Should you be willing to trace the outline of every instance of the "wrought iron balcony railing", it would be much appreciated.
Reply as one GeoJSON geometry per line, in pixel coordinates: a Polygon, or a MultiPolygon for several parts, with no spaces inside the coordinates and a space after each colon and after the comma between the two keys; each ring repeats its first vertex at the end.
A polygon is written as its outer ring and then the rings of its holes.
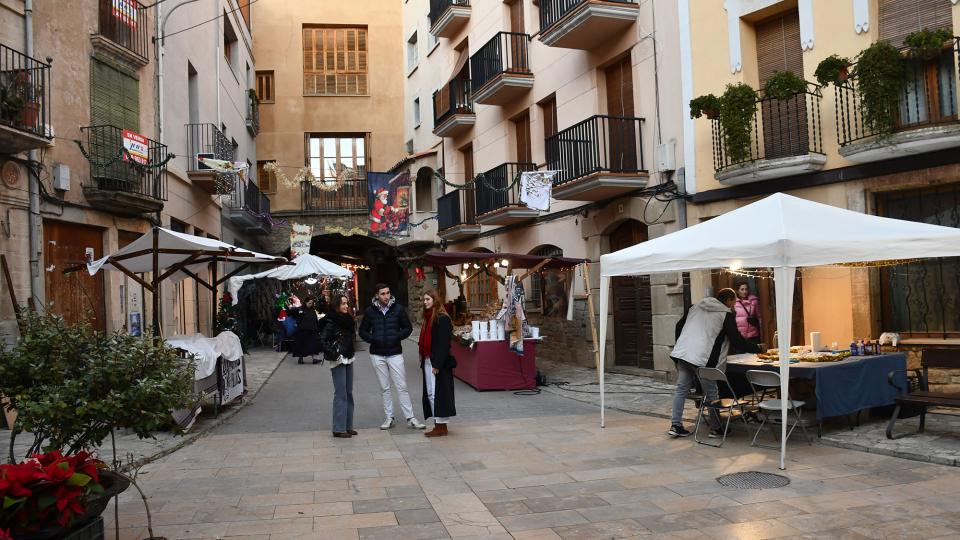
{"type": "Polygon", "coordinates": [[[806,90],[786,99],[762,96],[756,102],[752,120],[745,130],[734,130],[725,125],[721,119],[712,119],[712,142],[715,171],[720,171],[736,166],[757,161],[823,153],[820,116],[821,88],[814,84],[809,84],[806,90]]]}
{"type": "MultiPolygon", "coordinates": [[[[539,10],[540,14],[540,32],[544,31],[562,19],[567,14],[590,0],[540,0],[539,10]]],[[[636,4],[636,0],[604,0],[604,2],[619,4],[636,4]]]]}
{"type": "Polygon", "coordinates": [[[475,225],[476,223],[474,196],[474,189],[458,189],[443,195],[438,200],[438,230],[443,231],[461,225],[475,225]]]}
{"type": "Polygon", "coordinates": [[[597,173],[640,173],[646,171],[643,158],[642,129],[643,118],[596,115],[557,133],[545,141],[547,169],[560,171],[553,181],[556,186],[597,173]]]}
{"type": "Polygon", "coordinates": [[[536,170],[537,166],[533,163],[518,163],[512,162],[503,164],[483,173],[483,181],[476,183],[475,196],[476,215],[480,215],[509,207],[517,207],[524,206],[520,201],[520,189],[519,182],[507,189],[520,172],[536,170]]]}
{"type": "Polygon", "coordinates": [[[246,124],[248,131],[252,137],[256,137],[259,133],[260,128],[259,107],[259,99],[253,90],[251,90],[248,97],[248,104],[247,109],[246,124]]]}
{"type": "Polygon", "coordinates": [[[160,201],[167,200],[166,173],[167,146],[151,139],[146,139],[146,158],[145,163],[138,162],[136,157],[124,152],[123,129],[110,125],[80,127],[82,140],[90,161],[91,173],[91,187],[106,191],[117,191],[135,194],[160,201]]]}
{"type": "Polygon", "coordinates": [[[454,5],[465,6],[470,6],[470,0],[430,0],[430,7],[428,16],[432,27],[440,19],[443,14],[449,7],[454,5]]]}
{"type": "MultiPolygon", "coordinates": [[[[888,130],[898,132],[958,122],[957,68],[960,63],[960,37],[954,37],[952,47],[945,48],[933,59],[905,58],[907,75],[898,100],[897,110],[893,111],[893,121],[888,130]]],[[[835,87],[838,143],[844,146],[888,131],[871,125],[865,120],[864,105],[856,77],[851,78],[835,87]]]]}
{"type": "Polygon", "coordinates": [[[234,160],[234,149],[231,143],[215,124],[208,123],[186,124],[187,133],[188,159],[187,170],[191,172],[199,172],[210,171],[210,168],[199,161],[200,157],[222,160],[234,160]]]}
{"type": "Polygon", "coordinates": [[[46,138],[51,138],[46,126],[50,124],[50,106],[52,102],[50,90],[50,64],[39,61],[0,43],[0,123],[21,131],[46,138]]]}
{"type": "Polygon", "coordinates": [[[302,182],[301,187],[302,210],[306,212],[314,212],[321,213],[328,212],[359,211],[366,210],[368,206],[367,178],[357,178],[345,180],[343,186],[335,191],[328,191],[322,190],[309,182],[302,182]]]}
{"type": "Polygon", "coordinates": [[[474,113],[472,96],[471,91],[471,82],[469,78],[455,78],[439,90],[433,93],[434,119],[434,127],[440,124],[450,116],[459,113],[474,113]]]}
{"type": "Polygon", "coordinates": [[[234,174],[234,188],[230,194],[226,196],[225,202],[225,206],[234,210],[244,210],[256,217],[263,218],[270,214],[270,200],[268,196],[262,193],[255,182],[249,179],[245,181],[238,176],[234,174]]]}
{"type": "Polygon", "coordinates": [[[472,84],[474,88],[480,88],[487,82],[502,73],[518,73],[527,74],[531,73],[528,51],[528,43],[530,38],[527,34],[508,32],[499,32],[470,58],[472,84]]]}
{"type": "Polygon", "coordinates": [[[129,51],[145,63],[148,61],[150,40],[149,31],[150,26],[147,19],[147,9],[137,0],[99,0],[99,34],[129,51]]]}

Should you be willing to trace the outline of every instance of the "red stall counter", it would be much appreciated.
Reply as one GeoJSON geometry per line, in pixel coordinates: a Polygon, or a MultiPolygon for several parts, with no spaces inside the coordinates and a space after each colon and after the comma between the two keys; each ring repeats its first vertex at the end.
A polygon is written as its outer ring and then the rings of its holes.
{"type": "Polygon", "coordinates": [[[523,390],[536,388],[536,350],[538,339],[524,339],[524,353],[522,357],[511,351],[507,340],[475,342],[472,348],[464,346],[455,340],[451,343],[452,352],[456,359],[458,366],[454,371],[454,375],[477,390],[523,390]]]}

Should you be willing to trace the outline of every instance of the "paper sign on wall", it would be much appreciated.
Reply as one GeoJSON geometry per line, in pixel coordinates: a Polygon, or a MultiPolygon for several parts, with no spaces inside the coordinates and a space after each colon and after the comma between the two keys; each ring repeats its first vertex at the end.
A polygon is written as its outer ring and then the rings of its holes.
{"type": "Polygon", "coordinates": [[[313,226],[311,225],[296,223],[291,223],[291,258],[295,258],[301,255],[309,254],[310,250],[310,246],[313,234],[313,226]]]}

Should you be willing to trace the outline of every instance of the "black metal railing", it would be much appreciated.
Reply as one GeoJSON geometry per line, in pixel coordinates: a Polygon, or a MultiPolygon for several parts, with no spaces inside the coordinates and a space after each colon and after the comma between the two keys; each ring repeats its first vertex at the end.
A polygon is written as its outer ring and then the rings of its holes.
{"type": "Polygon", "coordinates": [[[149,33],[148,10],[137,0],[99,0],[99,34],[140,57],[144,62],[148,61],[150,37],[149,33]]]}
{"type": "Polygon", "coordinates": [[[248,97],[248,102],[246,120],[246,124],[248,131],[252,137],[256,137],[259,133],[260,128],[259,107],[259,100],[255,93],[251,90],[248,97]]]}
{"type": "Polygon", "coordinates": [[[210,171],[210,167],[200,162],[198,158],[203,157],[221,160],[234,160],[234,149],[231,143],[216,125],[209,123],[186,124],[188,153],[187,160],[187,171],[192,172],[210,171]]]}
{"type": "Polygon", "coordinates": [[[110,125],[80,127],[82,141],[90,162],[91,172],[91,186],[102,190],[127,192],[159,200],[166,200],[167,195],[166,180],[166,167],[164,163],[168,155],[167,146],[151,139],[146,139],[146,163],[137,163],[137,157],[124,152],[123,129],[110,125]]]}
{"type": "Polygon", "coordinates": [[[342,211],[355,211],[368,209],[368,187],[366,178],[346,179],[343,185],[335,191],[328,191],[320,189],[309,182],[302,182],[301,187],[302,210],[309,212],[342,211]]]}
{"type": "Polygon", "coordinates": [[[642,132],[643,118],[596,115],[557,133],[545,141],[547,169],[561,171],[554,177],[554,186],[558,185],[599,172],[630,173],[646,172],[643,157],[642,132]]]}
{"type": "Polygon", "coordinates": [[[469,78],[456,78],[433,94],[434,118],[434,128],[440,124],[449,117],[458,113],[474,113],[471,89],[471,82],[469,78]]]}
{"type": "MultiPolygon", "coordinates": [[[[587,3],[592,0],[541,0],[539,8],[540,14],[540,32],[544,31],[564,17],[567,14],[581,5],[587,3]]],[[[604,0],[605,3],[636,4],[636,0],[604,0]]]]}
{"type": "Polygon", "coordinates": [[[225,205],[229,208],[235,210],[244,210],[257,217],[264,218],[270,214],[270,199],[266,194],[262,193],[254,181],[245,180],[235,175],[233,180],[234,184],[233,189],[226,197],[225,205]]]}
{"type": "Polygon", "coordinates": [[[50,64],[39,61],[0,43],[0,123],[22,131],[47,138],[52,138],[46,127],[50,122],[50,106],[52,102],[50,88],[50,64]]]}
{"type": "Polygon", "coordinates": [[[512,162],[503,164],[483,173],[483,181],[477,183],[475,190],[475,199],[476,215],[480,215],[508,207],[526,206],[520,202],[520,187],[518,182],[507,189],[516,178],[520,172],[533,171],[537,169],[536,163],[516,163],[512,162]]]}
{"type": "Polygon", "coordinates": [[[446,10],[452,6],[462,6],[469,7],[470,3],[469,0],[430,0],[429,17],[431,28],[440,19],[446,10]]]}
{"type": "Polygon", "coordinates": [[[786,100],[762,96],[756,102],[752,119],[747,127],[748,131],[729,129],[720,118],[712,120],[712,142],[715,171],[721,171],[730,167],[757,161],[804,155],[811,153],[823,153],[820,115],[821,87],[808,83],[807,90],[796,94],[786,100]]]}
{"type": "Polygon", "coordinates": [[[527,74],[531,73],[528,49],[529,35],[521,33],[507,32],[499,32],[470,58],[472,83],[474,88],[479,88],[498,75],[504,73],[518,73],[527,74]]]}
{"type": "MultiPolygon", "coordinates": [[[[913,58],[905,58],[907,77],[898,101],[897,110],[893,111],[894,121],[889,128],[894,132],[903,131],[954,122],[958,121],[957,71],[960,60],[960,37],[955,37],[953,46],[943,50],[938,57],[928,60],[913,58]]],[[[836,87],[837,142],[842,146],[877,135],[886,130],[870,125],[865,121],[864,106],[856,78],[852,77],[836,87]]]]}
{"type": "Polygon", "coordinates": [[[438,230],[443,231],[461,225],[472,225],[476,224],[475,213],[474,190],[470,188],[465,189],[459,189],[443,195],[438,200],[438,230]]]}

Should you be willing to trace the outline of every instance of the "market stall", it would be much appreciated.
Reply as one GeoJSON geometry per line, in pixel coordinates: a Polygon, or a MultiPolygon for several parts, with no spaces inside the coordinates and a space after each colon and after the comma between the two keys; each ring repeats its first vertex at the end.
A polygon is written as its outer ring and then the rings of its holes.
{"type": "Polygon", "coordinates": [[[539,329],[528,325],[523,311],[524,293],[522,281],[534,273],[550,269],[569,269],[586,262],[581,259],[511,254],[506,253],[448,252],[429,252],[423,258],[423,264],[436,267],[460,286],[482,275],[494,277],[505,288],[501,302],[478,312],[471,312],[456,304],[451,305],[453,319],[461,324],[454,329],[456,335],[451,347],[458,364],[454,371],[455,376],[478,390],[509,390],[532,389],[536,387],[536,356],[537,342],[548,337],[539,335],[539,329]],[[515,269],[524,270],[522,274],[514,275],[515,269]],[[456,272],[450,272],[449,267],[456,267],[456,272]]]}
{"type": "MultiPolygon", "coordinates": [[[[790,335],[794,287],[797,268],[823,265],[889,263],[891,259],[906,260],[960,255],[960,229],[873,216],[779,193],[687,228],[601,257],[600,308],[601,343],[606,340],[611,277],[722,268],[740,271],[747,269],[772,268],[776,285],[776,309],[778,336],[778,367],[781,377],[781,395],[787,395],[791,372],[790,357],[790,335]]],[[[780,469],[785,468],[787,423],[783,422],[781,434],[780,469]]],[[[604,349],[601,347],[601,426],[604,422],[603,406],[605,401],[603,382],[604,349]]],[[[787,417],[787,401],[783,400],[781,415],[787,417]]]]}

